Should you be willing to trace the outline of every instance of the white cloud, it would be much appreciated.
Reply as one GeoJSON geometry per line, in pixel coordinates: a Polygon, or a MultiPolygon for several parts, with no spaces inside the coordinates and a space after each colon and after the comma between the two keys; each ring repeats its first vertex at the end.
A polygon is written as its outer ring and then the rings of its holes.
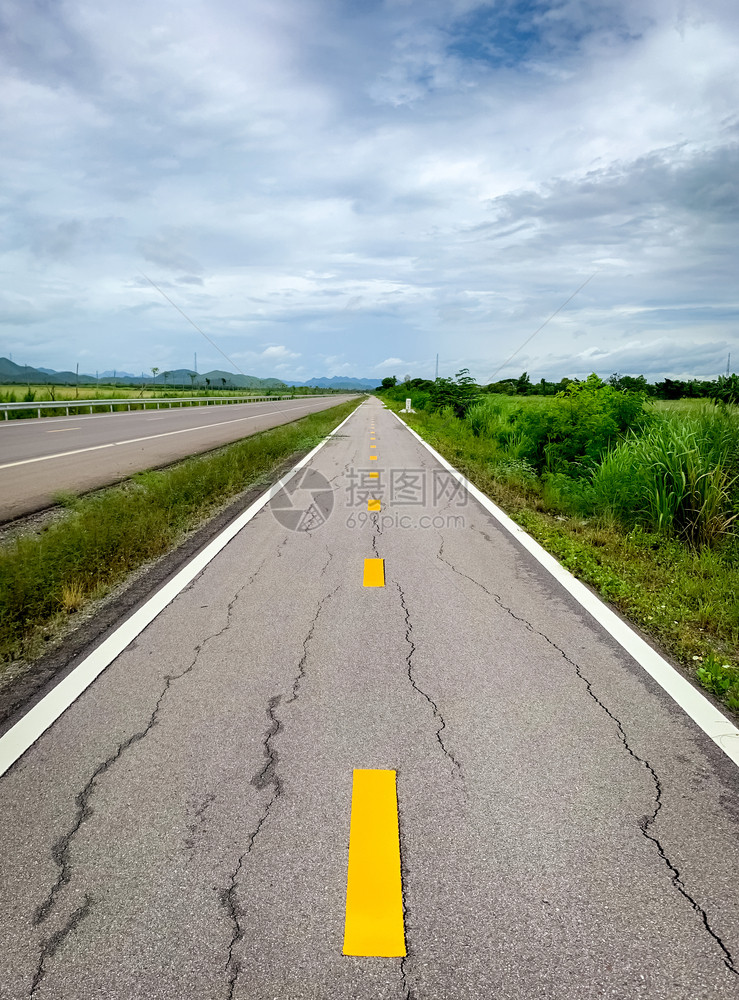
{"type": "Polygon", "coordinates": [[[284,345],[270,346],[260,353],[262,358],[279,360],[290,359],[300,357],[300,353],[294,352],[289,350],[284,345]]]}
{"type": "Polygon", "coordinates": [[[26,353],[30,363],[70,369],[84,350],[103,368],[149,368],[154,343],[162,366],[190,365],[193,351],[217,354],[137,273],[142,268],[220,346],[262,375],[276,371],[363,375],[394,365],[429,375],[437,351],[484,379],[598,267],[596,278],[515,358],[535,375],[581,363],[584,343],[600,350],[597,362],[663,364],[663,372],[714,364],[714,345],[736,341],[737,307],[732,301],[739,212],[739,80],[739,11],[717,0],[667,5],[657,0],[620,0],[615,3],[482,4],[472,0],[412,0],[342,6],[323,0],[192,0],[121,4],[108,0],[54,6],[9,0],[0,57],[0,109],[6,128],[0,167],[3,193],[0,264],[6,294],[0,304],[0,353],[26,353]],[[703,356],[688,356],[684,344],[707,345],[703,356]]]}

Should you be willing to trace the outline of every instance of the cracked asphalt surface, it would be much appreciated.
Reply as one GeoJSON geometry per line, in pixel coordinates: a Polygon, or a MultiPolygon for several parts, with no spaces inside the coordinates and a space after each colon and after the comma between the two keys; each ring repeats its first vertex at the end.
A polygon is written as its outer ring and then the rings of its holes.
{"type": "Polygon", "coordinates": [[[1,780],[0,998],[199,998],[397,1000],[638,998],[681,1000],[739,997],[738,805],[737,769],[628,656],[475,501],[447,491],[431,457],[375,399],[365,402],[312,462],[335,492],[327,523],[310,531],[287,531],[267,506],[248,524],[1,780]],[[397,769],[407,956],[404,960],[342,956],[352,768],[397,769]],[[359,470],[369,471],[369,423],[376,419],[382,512],[367,515],[366,492],[348,492],[359,470]],[[362,588],[363,559],[385,558],[386,587],[362,588]],[[424,502],[409,503],[409,478],[427,486],[424,502]],[[394,500],[388,488],[392,469],[399,489],[394,500]]]}

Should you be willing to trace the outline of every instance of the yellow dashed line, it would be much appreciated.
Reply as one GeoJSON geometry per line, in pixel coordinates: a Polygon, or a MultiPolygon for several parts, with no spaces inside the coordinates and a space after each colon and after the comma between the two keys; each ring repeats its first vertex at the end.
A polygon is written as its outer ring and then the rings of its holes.
{"type": "Polygon", "coordinates": [[[370,472],[369,474],[369,478],[379,478],[379,473],[375,472],[370,472]]]}
{"type": "Polygon", "coordinates": [[[402,957],[406,955],[401,875],[396,773],[392,770],[354,769],[353,776],[344,942],[343,951],[344,955],[370,957],[402,957]]]}
{"type": "Polygon", "coordinates": [[[365,558],[364,564],[363,587],[385,587],[384,559],[380,558],[365,558]]]}
{"type": "Polygon", "coordinates": [[[378,456],[374,455],[371,455],[370,458],[370,460],[377,460],[378,456]]]}
{"type": "Polygon", "coordinates": [[[381,511],[381,504],[380,500],[376,499],[368,499],[368,511],[381,511]]]}

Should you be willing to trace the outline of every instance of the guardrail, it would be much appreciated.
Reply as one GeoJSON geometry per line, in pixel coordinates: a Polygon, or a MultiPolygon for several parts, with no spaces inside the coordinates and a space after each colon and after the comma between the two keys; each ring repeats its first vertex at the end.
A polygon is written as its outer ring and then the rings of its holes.
{"type": "Polygon", "coordinates": [[[107,409],[114,413],[114,407],[124,407],[128,410],[167,407],[188,405],[223,405],[237,403],[299,399],[328,398],[329,394],[304,395],[260,396],[249,395],[230,397],[184,397],[165,399],[154,398],[95,400],[65,400],[37,402],[6,403],[0,404],[0,411],[4,413],[3,419],[9,420],[8,414],[13,411],[36,410],[40,419],[44,410],[64,410],[66,415],[70,416],[70,410],[76,413],[87,409],[91,415],[94,409],[107,409]]]}

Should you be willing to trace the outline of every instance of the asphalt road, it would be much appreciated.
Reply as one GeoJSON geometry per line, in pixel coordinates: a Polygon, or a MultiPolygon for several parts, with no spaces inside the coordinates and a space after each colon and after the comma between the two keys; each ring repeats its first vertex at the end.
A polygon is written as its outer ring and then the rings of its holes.
{"type": "Polygon", "coordinates": [[[268,402],[167,409],[0,422],[0,523],[43,509],[53,503],[53,496],[60,491],[81,493],[119,481],[145,469],[155,468],[336,405],[350,396],[313,397],[268,402]]]}
{"type": "Polygon", "coordinates": [[[0,780],[0,998],[66,998],[413,1000],[590,1000],[594,998],[694,1000],[739,997],[739,785],[736,768],[601,627],[473,500],[454,494],[430,455],[374,398],[361,406],[310,464],[326,481],[261,511],[0,780]],[[346,957],[342,954],[352,782],[354,768],[396,769],[407,958],[346,957]],[[366,558],[384,558],[385,587],[362,586],[366,558]],[[366,506],[380,484],[382,511],[370,517],[366,506]],[[312,520],[298,517],[315,490],[312,520]],[[371,419],[376,419],[376,450],[370,447],[371,419]]]}

